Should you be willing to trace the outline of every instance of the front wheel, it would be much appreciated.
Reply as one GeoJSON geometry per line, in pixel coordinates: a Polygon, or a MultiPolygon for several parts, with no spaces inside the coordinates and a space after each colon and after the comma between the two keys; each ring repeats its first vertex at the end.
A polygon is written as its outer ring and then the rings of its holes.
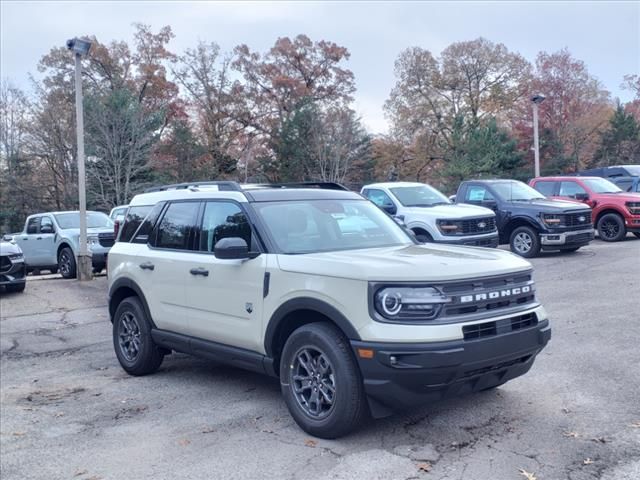
{"type": "Polygon", "coordinates": [[[115,352],[119,362],[124,370],[131,375],[138,376],[153,373],[160,367],[164,357],[164,353],[154,342],[151,335],[151,326],[140,300],[136,297],[127,297],[119,304],[114,317],[113,326],[113,340],[115,352]]]}
{"type": "Polygon", "coordinates": [[[69,279],[76,277],[76,263],[75,256],[72,250],[69,247],[65,247],[60,250],[58,257],[58,268],[63,278],[69,279]]]}
{"type": "Polygon", "coordinates": [[[6,285],[6,291],[9,293],[20,293],[24,291],[26,286],[26,282],[25,282],[18,284],[6,285]]]}
{"type": "Polygon", "coordinates": [[[605,215],[598,221],[597,228],[599,236],[602,240],[609,242],[614,242],[622,240],[626,235],[626,231],[623,219],[620,215],[613,213],[609,213],[605,215]]]}
{"type": "Polygon", "coordinates": [[[640,239],[640,232],[633,232],[634,236],[635,236],[640,239]]]}
{"type": "Polygon", "coordinates": [[[322,438],[330,439],[343,436],[356,429],[366,415],[367,409],[365,396],[360,372],[352,353],[348,341],[338,329],[327,323],[311,323],[303,326],[294,331],[287,340],[282,355],[280,367],[281,390],[290,413],[298,425],[309,434],[322,438]]]}
{"type": "Polygon", "coordinates": [[[532,228],[527,226],[522,226],[515,229],[510,236],[510,248],[512,252],[523,257],[528,258],[534,257],[539,253],[541,246],[538,233],[532,228]]]}

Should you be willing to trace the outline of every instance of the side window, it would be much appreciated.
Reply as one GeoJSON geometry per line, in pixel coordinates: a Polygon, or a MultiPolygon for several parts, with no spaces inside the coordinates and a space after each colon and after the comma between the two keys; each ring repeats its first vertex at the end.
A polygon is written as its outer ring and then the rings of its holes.
{"type": "Polygon", "coordinates": [[[534,184],[534,188],[543,195],[548,197],[554,195],[554,191],[556,183],[552,181],[539,181],[534,184]]]}
{"type": "Polygon", "coordinates": [[[190,243],[191,235],[197,211],[199,206],[199,202],[179,202],[169,204],[162,219],[157,228],[157,235],[155,243],[155,247],[168,249],[187,250],[191,247],[190,243]]]}
{"type": "Polygon", "coordinates": [[[246,216],[237,204],[230,202],[215,202],[211,201],[206,203],[204,211],[200,233],[199,247],[200,251],[213,252],[216,243],[222,238],[239,237],[245,240],[248,246],[252,249],[252,241],[251,228],[248,220],[246,216]]]}
{"type": "Polygon", "coordinates": [[[633,182],[632,180],[619,180],[615,182],[618,187],[624,191],[631,191],[631,189],[633,182]]]}
{"type": "Polygon", "coordinates": [[[493,195],[488,191],[486,187],[479,185],[473,185],[468,187],[465,197],[465,201],[472,202],[481,202],[487,200],[494,200],[493,195]]]}
{"type": "MultiPolygon", "coordinates": [[[[153,207],[149,206],[139,207],[131,207],[134,208],[140,208],[140,214],[143,214],[142,209],[151,209],[150,213],[147,214],[143,222],[133,235],[132,243],[140,243],[145,244],[149,242],[149,238],[158,219],[165,205],[165,202],[160,202],[153,207]]],[[[121,238],[120,241],[124,241],[121,238]]]]}
{"type": "Polygon", "coordinates": [[[42,216],[40,221],[40,225],[39,229],[40,233],[54,233],[55,229],[52,221],[50,217],[46,216],[42,216]]]}
{"type": "Polygon", "coordinates": [[[586,190],[576,182],[570,181],[563,181],[560,185],[560,190],[559,195],[562,196],[575,198],[576,194],[587,194],[586,190]]]}
{"type": "Polygon", "coordinates": [[[388,195],[384,191],[375,189],[365,190],[365,196],[371,201],[379,207],[390,206],[394,205],[394,203],[388,195]]]}
{"type": "Polygon", "coordinates": [[[124,242],[130,241],[136,231],[153,207],[149,205],[147,206],[140,206],[130,207],[125,220],[124,224],[121,229],[121,232],[119,237],[119,241],[124,242]]]}
{"type": "Polygon", "coordinates": [[[39,223],[40,217],[33,217],[28,220],[27,229],[26,233],[29,234],[37,234],[39,230],[39,223]]]}

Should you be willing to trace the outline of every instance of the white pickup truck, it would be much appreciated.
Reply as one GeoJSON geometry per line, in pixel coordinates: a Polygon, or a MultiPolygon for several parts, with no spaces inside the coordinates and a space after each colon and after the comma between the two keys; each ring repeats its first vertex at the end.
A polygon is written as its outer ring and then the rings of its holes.
{"type": "MultiPolygon", "coordinates": [[[[24,229],[21,233],[13,234],[13,241],[19,245],[24,255],[24,259],[28,270],[43,269],[55,273],[59,271],[64,278],[76,278],[76,260],[79,249],[79,224],[80,218],[78,210],[66,212],[52,212],[36,214],[27,217],[24,229]]],[[[92,255],[92,261],[94,274],[105,268],[107,259],[107,254],[115,239],[113,222],[106,214],[99,212],[87,211],[87,238],[88,248],[92,255]]]]}
{"type": "Polygon", "coordinates": [[[454,204],[444,195],[436,189],[427,184],[410,182],[390,182],[365,185],[360,193],[386,212],[402,221],[416,236],[420,241],[486,247],[498,247],[498,234],[495,214],[491,209],[465,204],[454,204]]]}

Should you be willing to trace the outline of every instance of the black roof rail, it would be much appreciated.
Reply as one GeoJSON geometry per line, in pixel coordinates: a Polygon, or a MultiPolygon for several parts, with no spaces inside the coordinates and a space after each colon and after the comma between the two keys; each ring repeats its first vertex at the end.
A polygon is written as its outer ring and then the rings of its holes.
{"type": "Polygon", "coordinates": [[[341,184],[336,182],[308,182],[277,183],[254,184],[250,186],[260,188],[316,188],[330,190],[335,190],[350,191],[348,188],[341,184]]]}
{"type": "Polygon", "coordinates": [[[143,193],[157,192],[171,190],[187,189],[192,187],[211,186],[217,186],[219,191],[242,191],[242,189],[238,183],[234,181],[201,181],[197,182],[187,182],[176,184],[172,184],[148,188],[143,193]]]}

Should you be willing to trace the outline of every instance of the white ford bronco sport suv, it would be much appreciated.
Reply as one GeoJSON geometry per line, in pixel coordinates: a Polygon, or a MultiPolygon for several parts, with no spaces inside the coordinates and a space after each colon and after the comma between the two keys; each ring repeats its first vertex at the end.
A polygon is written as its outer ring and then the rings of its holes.
{"type": "Polygon", "coordinates": [[[410,182],[389,182],[366,185],[360,193],[385,211],[400,220],[423,242],[447,243],[451,244],[488,247],[498,247],[498,233],[495,213],[490,209],[473,205],[453,203],[438,190],[427,184],[410,182]]]}
{"type": "Polygon", "coordinates": [[[185,352],[278,377],[290,413],[304,431],[321,438],[335,438],[351,432],[367,414],[378,418],[404,407],[495,387],[527,372],[551,335],[546,312],[536,299],[531,265],[525,260],[502,250],[433,244],[422,245],[374,204],[336,184],[307,184],[245,187],[231,181],[164,187],[135,197],[130,207],[155,205],[127,241],[119,240],[109,252],[109,307],[115,352],[124,370],[133,375],[153,374],[171,351],[185,352]]]}

